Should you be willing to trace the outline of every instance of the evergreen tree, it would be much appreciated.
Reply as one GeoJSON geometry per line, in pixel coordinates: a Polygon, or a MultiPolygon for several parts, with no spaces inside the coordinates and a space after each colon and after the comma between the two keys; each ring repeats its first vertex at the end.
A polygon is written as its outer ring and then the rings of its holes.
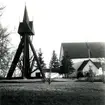
{"type": "Polygon", "coordinates": [[[60,73],[61,74],[65,74],[65,77],[68,77],[68,75],[73,73],[74,69],[73,66],[72,68],[73,63],[69,56],[68,57],[68,53],[65,53],[65,57],[64,55],[63,58],[61,62],[60,73]]]}
{"type": "Polygon", "coordinates": [[[56,54],[55,51],[53,51],[51,60],[49,66],[49,68],[58,68],[59,66],[59,62],[56,54]]]}
{"type": "Polygon", "coordinates": [[[41,49],[40,47],[38,54],[38,58],[41,65],[42,69],[46,68],[46,65],[43,59],[43,54],[41,50],[41,49]]]}

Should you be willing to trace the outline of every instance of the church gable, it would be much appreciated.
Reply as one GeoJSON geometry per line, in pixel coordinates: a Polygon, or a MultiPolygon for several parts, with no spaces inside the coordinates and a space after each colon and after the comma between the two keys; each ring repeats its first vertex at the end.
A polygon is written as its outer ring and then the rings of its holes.
{"type": "Polygon", "coordinates": [[[88,72],[89,72],[89,70],[90,66],[92,70],[95,75],[98,73],[98,69],[95,64],[91,61],[89,60],[85,66],[84,67],[82,71],[84,75],[85,74],[88,72]]]}
{"type": "Polygon", "coordinates": [[[80,66],[77,71],[80,72],[81,72],[85,75],[87,73],[88,73],[90,66],[95,75],[97,75],[99,73],[99,69],[101,66],[101,65],[98,61],[97,63],[92,61],[93,60],[87,60],[83,61],[83,62],[80,66]]]}

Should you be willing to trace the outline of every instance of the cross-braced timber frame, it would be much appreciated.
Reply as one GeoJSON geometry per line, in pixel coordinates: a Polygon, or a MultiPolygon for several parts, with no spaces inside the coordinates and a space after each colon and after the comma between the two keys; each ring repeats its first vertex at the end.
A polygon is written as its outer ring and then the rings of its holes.
{"type": "Polygon", "coordinates": [[[10,79],[12,76],[14,72],[18,62],[19,62],[19,59],[21,55],[22,52],[23,54],[23,59],[22,63],[23,61],[22,76],[24,78],[28,78],[26,79],[30,78],[31,73],[32,69],[31,71],[34,61],[38,62],[37,63],[38,69],[39,69],[41,73],[43,78],[45,79],[45,76],[42,69],[36,53],[36,52],[30,39],[30,36],[34,35],[33,25],[33,21],[29,21],[28,15],[27,12],[26,5],[25,7],[24,15],[23,20],[23,22],[20,22],[18,30],[19,35],[20,33],[21,39],[21,40],[17,50],[14,58],[12,62],[11,66],[7,75],[7,79],[8,78],[10,79]],[[29,49],[30,48],[33,53],[34,58],[32,64],[30,64],[30,60],[29,55],[30,57],[29,49]]]}

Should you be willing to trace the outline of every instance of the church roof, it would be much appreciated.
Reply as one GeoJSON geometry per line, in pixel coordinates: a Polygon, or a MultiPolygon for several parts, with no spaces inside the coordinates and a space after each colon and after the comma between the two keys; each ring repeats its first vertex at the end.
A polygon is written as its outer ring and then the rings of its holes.
{"type": "Polygon", "coordinates": [[[89,57],[88,50],[89,48],[90,50],[90,58],[101,58],[105,57],[105,43],[103,42],[92,42],[84,43],[86,42],[81,42],[79,43],[62,43],[61,48],[62,46],[64,54],[67,53],[71,59],[73,59],[77,58],[75,59],[80,58],[88,58],[89,57]]]}
{"type": "Polygon", "coordinates": [[[78,71],[84,70],[83,69],[89,61],[90,60],[85,60],[80,66],[78,69],[78,71]]]}
{"type": "Polygon", "coordinates": [[[89,60],[87,60],[83,61],[83,62],[78,69],[78,71],[84,70],[83,69],[90,60],[99,70],[100,66],[101,68],[101,63],[99,62],[93,62],[93,61],[89,59],[89,60]]]}

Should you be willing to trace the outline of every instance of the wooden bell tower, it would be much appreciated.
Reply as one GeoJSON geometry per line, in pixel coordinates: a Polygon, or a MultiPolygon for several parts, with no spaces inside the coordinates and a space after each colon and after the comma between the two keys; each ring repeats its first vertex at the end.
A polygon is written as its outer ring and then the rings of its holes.
{"type": "Polygon", "coordinates": [[[36,61],[37,66],[41,73],[43,78],[45,79],[45,76],[42,69],[36,53],[36,52],[30,39],[31,36],[34,35],[33,22],[34,21],[29,21],[27,10],[26,5],[25,7],[23,21],[24,22],[20,22],[18,30],[19,35],[20,33],[21,39],[21,40],[15,55],[13,60],[11,66],[7,75],[7,78],[11,78],[14,72],[18,62],[19,62],[19,59],[21,55],[22,52],[23,54],[23,62],[22,60],[23,64],[22,73],[23,78],[25,78],[29,79],[30,77],[31,72],[32,70],[31,71],[34,62],[36,61]],[[33,54],[33,59],[31,64],[30,65],[30,60],[29,56],[30,56],[29,48],[30,48],[33,54]]]}

